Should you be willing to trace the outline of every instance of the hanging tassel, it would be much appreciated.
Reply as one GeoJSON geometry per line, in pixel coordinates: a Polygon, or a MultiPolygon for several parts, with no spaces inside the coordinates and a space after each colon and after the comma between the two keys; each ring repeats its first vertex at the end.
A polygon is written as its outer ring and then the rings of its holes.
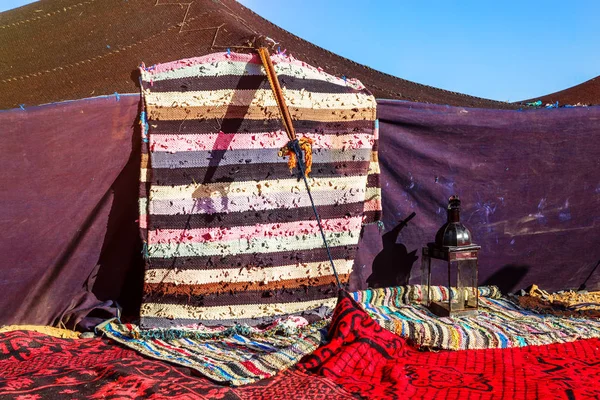
{"type": "MultiPolygon", "coordinates": [[[[299,138],[299,146],[302,151],[304,155],[304,174],[307,178],[312,168],[312,145],[314,142],[311,138],[305,137],[299,138]]],[[[291,147],[291,142],[285,146],[280,149],[278,155],[281,157],[289,157],[288,162],[288,166],[291,172],[298,166],[298,158],[295,151],[291,147]]]]}

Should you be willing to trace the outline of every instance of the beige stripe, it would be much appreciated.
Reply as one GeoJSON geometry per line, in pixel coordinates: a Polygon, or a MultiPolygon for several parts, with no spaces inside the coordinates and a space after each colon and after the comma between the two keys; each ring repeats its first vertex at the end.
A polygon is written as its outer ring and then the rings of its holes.
{"type": "Polygon", "coordinates": [[[370,201],[376,199],[380,199],[381,197],[381,189],[377,187],[367,187],[366,190],[365,197],[365,201],[370,201]]]}
{"type": "MultiPolygon", "coordinates": [[[[306,192],[306,188],[303,182],[293,178],[289,179],[285,179],[254,181],[230,182],[203,184],[196,184],[169,186],[152,186],[149,195],[150,200],[209,198],[227,198],[230,196],[260,196],[275,193],[287,192],[291,194],[306,192]]],[[[309,178],[309,184],[311,191],[321,191],[326,190],[347,191],[365,188],[366,175],[358,177],[356,176],[328,178],[309,178]]]]}
{"type": "MultiPolygon", "coordinates": [[[[265,120],[266,119],[280,119],[279,111],[277,107],[224,106],[220,107],[209,106],[205,107],[158,107],[147,105],[149,120],[179,120],[202,119],[223,119],[228,118],[265,120]]],[[[331,122],[348,121],[367,120],[371,121],[375,119],[375,108],[355,108],[347,110],[341,109],[319,109],[299,108],[292,105],[289,110],[293,120],[309,120],[323,122],[331,122]]]]}
{"type": "Polygon", "coordinates": [[[369,165],[369,168],[367,173],[368,175],[375,174],[379,174],[380,172],[379,163],[376,161],[371,161],[369,165]]]}
{"type": "MultiPolygon", "coordinates": [[[[244,106],[257,107],[278,107],[273,93],[270,89],[249,90],[241,90],[229,89],[209,91],[171,92],[152,92],[146,88],[145,99],[147,105],[155,107],[175,108],[244,106]]],[[[312,109],[330,109],[376,108],[376,103],[374,97],[364,93],[323,93],[309,92],[302,90],[284,90],[282,90],[288,107],[292,107],[312,109]]]]}
{"type": "MultiPolygon", "coordinates": [[[[149,257],[156,258],[186,257],[197,256],[225,256],[234,254],[267,253],[286,251],[292,249],[299,251],[304,250],[309,250],[323,247],[323,242],[320,234],[308,234],[283,237],[241,239],[228,242],[182,243],[152,244],[148,246],[149,257]]],[[[350,245],[355,245],[358,241],[359,231],[351,232],[327,232],[325,236],[330,247],[350,245]]]]}
{"type": "Polygon", "coordinates": [[[377,162],[379,161],[378,152],[379,151],[372,151],[371,153],[371,157],[370,161],[377,162]]]}
{"type": "Polygon", "coordinates": [[[150,182],[151,180],[151,169],[143,168],[140,171],[140,181],[143,182],[150,182]]]}
{"type": "Polygon", "coordinates": [[[146,303],[142,304],[140,312],[140,317],[154,317],[174,319],[176,318],[200,320],[243,319],[268,317],[276,315],[297,313],[325,306],[333,309],[337,302],[337,298],[324,299],[290,303],[255,304],[228,306],[196,307],[188,305],[184,305],[153,303],[146,303]]]}
{"type": "MultiPolygon", "coordinates": [[[[145,283],[173,283],[189,285],[195,285],[224,282],[238,283],[239,282],[260,283],[265,284],[283,280],[302,279],[334,275],[328,260],[327,262],[319,262],[296,264],[273,267],[246,267],[235,269],[187,270],[169,269],[157,269],[147,270],[145,274],[145,283]]],[[[351,272],[354,260],[348,260],[340,259],[334,261],[338,274],[348,274],[351,272]]]]}
{"type": "Polygon", "coordinates": [[[148,168],[148,154],[142,153],[141,158],[141,168],[148,168]]]}

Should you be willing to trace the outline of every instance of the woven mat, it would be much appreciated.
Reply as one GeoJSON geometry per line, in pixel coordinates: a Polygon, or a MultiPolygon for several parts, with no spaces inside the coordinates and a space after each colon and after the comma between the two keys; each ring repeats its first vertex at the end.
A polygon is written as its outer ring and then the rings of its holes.
{"type": "MultiPolygon", "coordinates": [[[[600,338],[600,321],[596,319],[572,318],[541,314],[524,308],[505,298],[499,298],[499,291],[491,287],[480,288],[479,311],[477,316],[446,318],[439,318],[419,303],[421,288],[416,285],[412,286],[380,289],[371,289],[350,294],[381,326],[407,339],[417,347],[454,350],[521,347],[524,346],[571,342],[579,339],[600,338]]],[[[435,299],[447,298],[447,294],[438,287],[435,299]]]]}
{"type": "Polygon", "coordinates": [[[212,380],[237,386],[249,384],[275,375],[294,365],[304,356],[311,353],[320,345],[324,335],[318,324],[307,327],[292,336],[272,331],[268,334],[245,336],[234,332],[230,336],[213,339],[199,339],[191,336],[176,338],[140,338],[140,328],[131,324],[121,324],[112,320],[97,326],[97,330],[105,334],[110,338],[149,357],[170,362],[193,369],[212,380]]]}
{"type": "MultiPolygon", "coordinates": [[[[140,229],[147,251],[143,304],[141,308],[141,326],[146,329],[199,326],[235,325],[240,322],[257,326],[285,315],[306,315],[316,320],[329,315],[336,303],[335,279],[304,183],[291,173],[287,159],[277,154],[288,142],[273,95],[258,55],[220,53],[140,68],[144,109],[141,115],[143,147],[140,202],[140,229]]],[[[312,141],[312,168],[309,183],[340,280],[346,284],[351,274],[362,224],[376,222],[382,213],[377,154],[376,100],[359,81],[330,75],[289,56],[278,54],[271,57],[299,139],[312,141]]]]}

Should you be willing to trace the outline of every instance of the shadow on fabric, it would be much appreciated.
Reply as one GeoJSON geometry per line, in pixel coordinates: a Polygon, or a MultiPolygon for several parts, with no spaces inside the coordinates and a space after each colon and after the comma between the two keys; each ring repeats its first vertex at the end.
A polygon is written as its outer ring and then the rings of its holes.
{"type": "Polygon", "coordinates": [[[498,286],[502,294],[510,293],[519,288],[518,285],[531,268],[526,265],[509,264],[511,265],[506,265],[487,278],[481,285],[483,286],[494,285],[498,286]]]}
{"type": "Polygon", "coordinates": [[[383,248],[376,256],[373,261],[372,269],[372,273],[367,279],[367,283],[369,287],[376,288],[399,286],[403,286],[408,284],[413,265],[418,259],[417,250],[408,252],[407,247],[401,243],[397,243],[398,236],[405,224],[404,220],[390,231],[384,234],[382,238],[383,248]]]}
{"type": "Polygon", "coordinates": [[[92,291],[100,300],[116,299],[118,303],[123,309],[124,315],[134,316],[138,314],[141,300],[143,283],[144,265],[142,254],[142,243],[139,231],[138,221],[139,215],[138,205],[141,155],[140,150],[140,134],[139,125],[135,125],[133,139],[133,150],[127,164],[113,184],[114,201],[109,216],[107,229],[98,263],[98,273],[94,283],[92,291]]]}

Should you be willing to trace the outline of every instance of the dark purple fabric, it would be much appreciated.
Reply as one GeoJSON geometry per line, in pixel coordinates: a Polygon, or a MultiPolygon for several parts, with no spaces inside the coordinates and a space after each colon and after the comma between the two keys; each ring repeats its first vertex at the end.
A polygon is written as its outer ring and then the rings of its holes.
{"type": "MultiPolygon", "coordinates": [[[[463,201],[463,221],[471,230],[476,242],[482,245],[479,283],[499,284],[505,292],[535,283],[548,290],[580,287],[600,257],[600,107],[519,112],[459,108],[382,100],[377,103],[380,122],[380,157],[385,230],[383,241],[376,225],[365,227],[351,280],[351,291],[369,286],[388,286],[420,281],[419,248],[431,240],[444,221],[448,196],[458,194],[463,201]],[[414,211],[418,214],[406,227],[398,230],[398,223],[414,211]]],[[[132,315],[139,307],[143,269],[137,225],[137,205],[140,157],[137,119],[139,95],[121,95],[119,101],[113,96],[0,112],[0,294],[0,324],[55,324],[59,321],[89,327],[114,312],[117,301],[132,315]]],[[[587,290],[600,289],[600,267],[587,282],[587,290]]]]}
{"type": "Polygon", "coordinates": [[[132,136],[140,96],[121,96],[119,100],[112,96],[0,112],[0,232],[0,324],[56,324],[60,319],[73,325],[94,309],[114,311],[111,300],[117,300],[127,271],[135,267],[135,246],[138,241],[136,224],[137,214],[136,199],[139,165],[139,150],[136,163],[132,147],[137,145],[132,136]]]}
{"type": "MultiPolygon", "coordinates": [[[[377,102],[380,125],[380,162],[382,171],[383,211],[386,233],[383,238],[383,248],[374,258],[369,252],[381,242],[375,230],[367,231],[359,250],[360,273],[375,287],[406,283],[409,275],[414,283],[420,283],[420,247],[433,240],[437,229],[445,222],[448,197],[457,193],[463,204],[461,219],[471,231],[475,241],[482,246],[480,257],[480,284],[497,284],[506,292],[535,283],[548,290],[578,288],[594,268],[600,257],[600,107],[539,110],[525,112],[475,109],[384,100],[377,102]],[[398,223],[414,211],[417,215],[401,232],[392,232],[398,223]]],[[[587,290],[600,290],[600,268],[587,281],[587,290]]]]}

